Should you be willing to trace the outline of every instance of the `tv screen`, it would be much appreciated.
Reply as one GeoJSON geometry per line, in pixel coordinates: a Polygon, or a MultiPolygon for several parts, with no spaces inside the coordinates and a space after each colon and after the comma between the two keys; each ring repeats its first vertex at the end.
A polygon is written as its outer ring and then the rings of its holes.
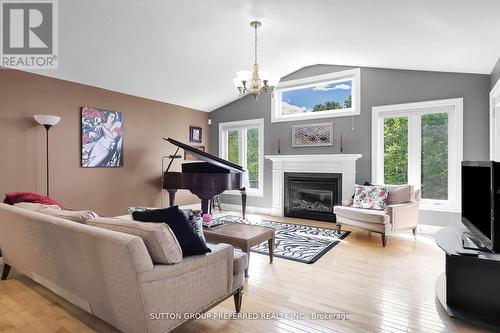
{"type": "Polygon", "coordinates": [[[491,188],[492,184],[491,173],[491,165],[485,163],[474,165],[463,165],[462,170],[462,220],[467,227],[478,237],[484,236],[491,241],[492,235],[491,213],[492,193],[491,188]],[[483,234],[478,236],[478,231],[483,234]]]}

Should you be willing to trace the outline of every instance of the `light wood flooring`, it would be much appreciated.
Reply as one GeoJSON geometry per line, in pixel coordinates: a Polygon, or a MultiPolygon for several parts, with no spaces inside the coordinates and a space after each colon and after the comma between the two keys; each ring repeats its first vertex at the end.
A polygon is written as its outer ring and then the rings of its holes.
{"type": "MultiPolygon", "coordinates": [[[[250,263],[250,275],[245,284],[242,312],[301,313],[348,313],[348,320],[198,320],[189,322],[176,331],[185,333],[212,332],[279,332],[289,333],[318,332],[487,332],[491,330],[474,327],[448,317],[441,308],[435,297],[434,284],[437,277],[444,269],[444,254],[435,244],[431,236],[419,235],[414,239],[410,230],[389,236],[387,247],[382,247],[379,235],[356,229],[350,229],[352,233],[317,262],[312,265],[276,258],[273,264],[268,264],[268,256],[252,253],[250,263]]],[[[0,332],[118,332],[107,324],[72,305],[43,287],[23,276],[15,275],[8,280],[0,282],[0,332]]],[[[250,215],[255,219],[262,218],[332,228],[333,224],[295,219],[250,215]]],[[[235,311],[232,297],[213,309],[211,313],[235,311]]]]}

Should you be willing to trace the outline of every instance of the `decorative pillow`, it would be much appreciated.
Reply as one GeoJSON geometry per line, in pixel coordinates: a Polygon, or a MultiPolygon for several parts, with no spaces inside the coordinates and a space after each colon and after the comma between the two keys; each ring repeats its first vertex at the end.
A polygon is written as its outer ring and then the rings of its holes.
{"type": "Polygon", "coordinates": [[[56,209],[48,208],[37,211],[41,213],[61,218],[69,220],[80,223],[85,224],[87,220],[98,217],[98,214],[88,210],[86,211],[75,211],[56,209]]]}
{"type": "Polygon", "coordinates": [[[411,200],[411,193],[412,195],[413,186],[411,185],[396,185],[394,186],[389,186],[387,187],[388,191],[387,201],[387,205],[393,205],[405,203],[411,200]]]}
{"type": "Polygon", "coordinates": [[[206,242],[205,237],[203,231],[203,221],[202,216],[203,212],[201,210],[181,209],[180,208],[181,211],[184,215],[195,232],[206,242]]]}
{"type": "Polygon", "coordinates": [[[374,186],[355,185],[354,190],[354,194],[353,203],[352,207],[359,208],[379,210],[384,210],[386,207],[386,202],[388,194],[387,188],[386,186],[372,185],[374,186]]]}
{"type": "Polygon", "coordinates": [[[142,212],[148,210],[153,210],[157,208],[142,207],[140,206],[131,206],[133,207],[129,207],[128,210],[129,215],[131,215],[134,213],[132,212],[138,211],[142,212]]]}
{"type": "Polygon", "coordinates": [[[142,238],[154,264],[174,264],[180,262],[183,256],[181,247],[171,229],[165,223],[149,223],[133,221],[126,221],[121,219],[111,218],[93,218],[86,221],[87,224],[93,226],[137,236],[142,238]]]}
{"type": "Polygon", "coordinates": [[[43,204],[28,202],[21,202],[13,204],[16,207],[34,211],[39,211],[43,209],[48,208],[59,210],[61,210],[61,208],[57,205],[51,205],[43,204]]]}
{"type": "Polygon", "coordinates": [[[206,246],[205,241],[196,233],[187,220],[184,214],[179,210],[178,205],[163,209],[159,209],[141,212],[133,212],[132,216],[134,220],[138,221],[149,222],[166,223],[174,233],[181,247],[184,257],[203,254],[207,253],[212,251],[206,246]]]}
{"type": "Polygon", "coordinates": [[[63,209],[65,208],[61,204],[54,200],[44,195],[32,192],[11,192],[6,194],[4,199],[4,203],[8,204],[13,205],[20,202],[28,202],[44,204],[49,205],[56,205],[63,209]]]}

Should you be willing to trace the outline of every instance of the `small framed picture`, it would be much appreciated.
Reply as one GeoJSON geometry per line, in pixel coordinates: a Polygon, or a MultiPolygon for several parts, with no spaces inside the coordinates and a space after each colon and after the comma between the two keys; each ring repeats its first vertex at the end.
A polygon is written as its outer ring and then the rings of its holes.
{"type": "MultiPolygon", "coordinates": [[[[188,152],[184,151],[184,160],[198,160],[195,156],[188,152]]],[[[194,146],[192,147],[200,151],[205,152],[205,146],[194,146]]]]}
{"type": "Polygon", "coordinates": [[[202,127],[190,126],[189,131],[189,139],[190,143],[202,143],[202,127]]]}

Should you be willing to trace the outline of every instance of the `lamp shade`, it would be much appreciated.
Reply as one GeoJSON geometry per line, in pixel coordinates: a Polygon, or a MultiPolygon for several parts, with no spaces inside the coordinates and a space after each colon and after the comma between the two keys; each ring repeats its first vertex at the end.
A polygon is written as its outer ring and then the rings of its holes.
{"type": "Polygon", "coordinates": [[[52,126],[58,124],[61,119],[61,117],[53,115],[34,115],[34,118],[39,124],[44,125],[48,125],[52,126]]]}

